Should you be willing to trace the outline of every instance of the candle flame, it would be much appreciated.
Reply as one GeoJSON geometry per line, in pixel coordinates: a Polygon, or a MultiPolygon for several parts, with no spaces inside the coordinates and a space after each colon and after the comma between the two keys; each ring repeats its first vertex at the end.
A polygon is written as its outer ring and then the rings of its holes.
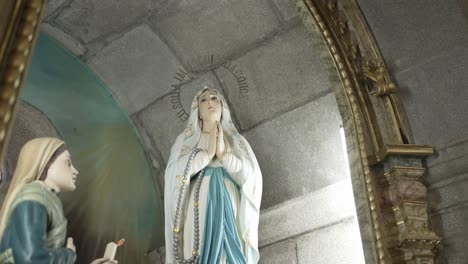
{"type": "Polygon", "coordinates": [[[121,239],[116,243],[118,247],[123,245],[125,243],[125,239],[123,238],[121,239]]]}

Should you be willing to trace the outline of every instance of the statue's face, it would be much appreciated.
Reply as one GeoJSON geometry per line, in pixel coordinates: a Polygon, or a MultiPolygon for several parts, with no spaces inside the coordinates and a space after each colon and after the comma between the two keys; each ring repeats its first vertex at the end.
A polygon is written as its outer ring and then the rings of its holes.
{"type": "Polygon", "coordinates": [[[66,150],[60,154],[50,166],[46,177],[46,181],[50,183],[53,187],[57,188],[59,192],[74,191],[76,188],[76,183],[78,172],[73,165],[71,160],[71,156],[68,150],[66,150]]]}
{"type": "Polygon", "coordinates": [[[198,99],[199,114],[200,118],[204,121],[220,121],[222,112],[222,105],[221,100],[217,94],[215,92],[207,90],[208,91],[203,92],[198,99]]]}

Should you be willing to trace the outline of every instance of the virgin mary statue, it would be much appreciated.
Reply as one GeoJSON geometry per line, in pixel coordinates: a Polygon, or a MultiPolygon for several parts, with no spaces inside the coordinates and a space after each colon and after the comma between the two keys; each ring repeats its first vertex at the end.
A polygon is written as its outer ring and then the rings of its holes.
{"type": "Polygon", "coordinates": [[[165,219],[166,263],[202,263],[206,264],[221,263],[257,263],[259,259],[258,244],[258,230],[260,206],[262,190],[262,177],[257,160],[248,142],[237,130],[232,122],[230,112],[224,98],[217,90],[206,87],[197,93],[192,102],[190,118],[184,131],[177,138],[172,147],[165,174],[165,219]]]}

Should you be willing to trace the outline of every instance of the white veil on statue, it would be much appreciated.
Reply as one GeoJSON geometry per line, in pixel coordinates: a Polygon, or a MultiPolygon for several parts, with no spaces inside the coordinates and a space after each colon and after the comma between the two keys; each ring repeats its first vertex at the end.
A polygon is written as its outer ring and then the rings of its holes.
{"type": "MultiPolygon", "coordinates": [[[[256,158],[248,142],[243,136],[239,134],[232,121],[230,113],[224,98],[220,95],[223,107],[221,119],[221,123],[226,137],[230,139],[232,153],[242,161],[242,169],[236,173],[240,176],[235,178],[241,179],[246,179],[240,186],[240,191],[241,195],[240,206],[238,210],[239,236],[243,245],[244,256],[249,264],[258,262],[259,258],[258,245],[258,229],[261,197],[262,193],[262,178],[260,169],[256,158]]],[[[209,88],[205,88],[196,94],[192,102],[190,117],[184,132],[179,135],[172,147],[165,173],[164,204],[165,216],[166,263],[171,264],[175,263],[173,248],[173,233],[174,217],[180,188],[183,186],[182,180],[183,174],[191,152],[197,147],[201,134],[201,126],[199,119],[198,98],[202,93],[208,89],[218,91],[209,88]]],[[[184,192],[186,193],[182,204],[183,212],[182,216],[186,215],[187,206],[188,192],[184,192]]],[[[191,181],[187,181],[185,184],[189,185],[191,181]]],[[[191,256],[185,256],[186,259],[191,256]]]]}

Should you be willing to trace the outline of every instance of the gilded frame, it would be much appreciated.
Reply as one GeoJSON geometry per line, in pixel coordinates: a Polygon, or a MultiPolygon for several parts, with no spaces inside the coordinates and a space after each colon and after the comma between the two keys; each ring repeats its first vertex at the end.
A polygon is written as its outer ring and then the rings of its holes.
{"type": "Polygon", "coordinates": [[[31,60],[34,48],[45,12],[46,0],[2,0],[0,3],[0,160],[2,159],[7,147],[15,117],[15,112],[31,60]]]}
{"type": "Polygon", "coordinates": [[[397,93],[398,87],[393,81],[377,44],[358,5],[356,0],[295,0],[305,27],[320,31],[342,83],[341,87],[336,87],[335,93],[342,117],[345,130],[355,201],[366,263],[418,263],[433,264],[436,252],[436,247],[442,239],[428,229],[427,202],[427,190],[421,181],[426,169],[421,160],[434,153],[434,147],[426,145],[415,145],[411,130],[402,105],[397,93]]]}

